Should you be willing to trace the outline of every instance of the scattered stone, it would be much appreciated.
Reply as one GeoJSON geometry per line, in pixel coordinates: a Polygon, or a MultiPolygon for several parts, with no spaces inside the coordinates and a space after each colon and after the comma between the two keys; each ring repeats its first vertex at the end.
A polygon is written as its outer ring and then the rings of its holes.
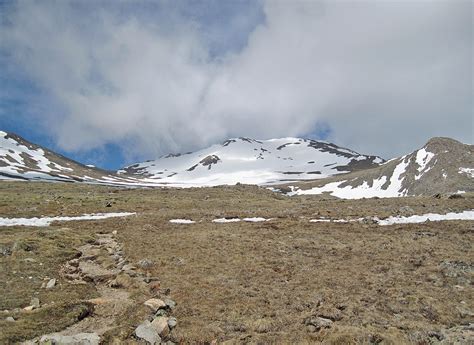
{"type": "Polygon", "coordinates": [[[155,313],[160,309],[165,308],[167,307],[166,303],[160,299],[156,298],[152,298],[143,303],[148,307],[155,313]]]}
{"type": "Polygon", "coordinates": [[[171,330],[172,329],[175,327],[176,327],[177,323],[177,319],[174,317],[170,317],[168,320],[168,326],[171,330]]]}
{"type": "Polygon", "coordinates": [[[155,329],[160,336],[162,338],[166,338],[169,334],[170,330],[168,324],[168,318],[163,316],[161,316],[156,318],[151,322],[151,326],[155,329]]]}
{"type": "Polygon", "coordinates": [[[368,216],[363,218],[359,221],[359,222],[363,224],[378,224],[378,218],[376,217],[368,216]]]}
{"type": "Polygon", "coordinates": [[[34,308],[34,306],[30,305],[31,306],[24,307],[23,310],[26,311],[32,311],[34,308]]]}
{"type": "Polygon", "coordinates": [[[463,195],[459,194],[452,194],[447,198],[450,199],[463,199],[464,197],[463,195]]]}
{"type": "Polygon", "coordinates": [[[143,269],[149,269],[154,265],[153,261],[152,261],[148,259],[143,259],[138,262],[138,266],[143,269]]]}
{"type": "Polygon", "coordinates": [[[135,335],[139,338],[144,340],[153,345],[158,344],[160,344],[161,340],[161,338],[155,328],[151,326],[151,322],[147,320],[146,320],[138,326],[135,330],[135,335]]]}
{"type": "Polygon", "coordinates": [[[12,317],[10,316],[5,319],[7,322],[15,322],[16,320],[12,317]]]}
{"type": "Polygon", "coordinates": [[[116,278],[109,283],[109,286],[113,288],[129,288],[134,285],[134,280],[129,275],[123,274],[118,274],[116,278]]]}
{"type": "Polygon", "coordinates": [[[409,206],[402,206],[404,207],[400,207],[398,211],[398,215],[405,216],[411,216],[415,214],[415,211],[409,206]]]}
{"type": "Polygon", "coordinates": [[[468,308],[464,306],[458,306],[457,309],[458,313],[461,318],[468,318],[472,319],[474,316],[474,311],[473,311],[468,308]]]}
{"type": "MultiPolygon", "coordinates": [[[[329,319],[324,318],[320,317],[309,317],[304,321],[305,325],[309,326],[313,326],[314,328],[313,332],[314,331],[318,331],[325,328],[329,328],[331,327],[333,322],[329,319]]],[[[313,329],[312,327],[310,328],[313,329]]]]}
{"type": "Polygon", "coordinates": [[[173,309],[176,307],[176,302],[172,300],[167,298],[167,299],[164,300],[164,302],[168,308],[173,309]]]}
{"type": "Polygon", "coordinates": [[[168,314],[167,310],[163,309],[159,309],[154,315],[154,317],[165,316],[169,315],[168,314]]]}
{"type": "Polygon", "coordinates": [[[33,309],[36,309],[40,307],[40,302],[38,298],[37,297],[33,297],[30,302],[30,305],[33,306],[33,309]]]}
{"type": "Polygon", "coordinates": [[[474,323],[470,323],[467,325],[462,325],[453,327],[442,331],[443,340],[443,344],[474,344],[474,323]]]}
{"type": "Polygon", "coordinates": [[[73,335],[62,335],[58,333],[53,334],[45,335],[40,338],[40,344],[68,344],[73,345],[77,344],[86,345],[98,345],[100,341],[100,337],[95,333],[80,333],[73,335]]]}
{"type": "Polygon", "coordinates": [[[8,256],[12,254],[12,250],[9,245],[4,244],[0,244],[0,255],[4,256],[8,256]]]}
{"type": "Polygon", "coordinates": [[[46,285],[46,289],[52,289],[56,284],[56,279],[54,278],[52,279],[50,279],[46,285]]]}
{"type": "Polygon", "coordinates": [[[121,268],[123,272],[124,271],[132,271],[136,269],[136,267],[134,265],[130,264],[126,264],[121,268]]]}
{"type": "Polygon", "coordinates": [[[116,231],[118,230],[114,230],[112,233],[112,235],[117,235],[118,232],[116,231]]]}
{"type": "Polygon", "coordinates": [[[112,207],[112,203],[109,201],[107,202],[106,203],[105,207],[112,207]]]}

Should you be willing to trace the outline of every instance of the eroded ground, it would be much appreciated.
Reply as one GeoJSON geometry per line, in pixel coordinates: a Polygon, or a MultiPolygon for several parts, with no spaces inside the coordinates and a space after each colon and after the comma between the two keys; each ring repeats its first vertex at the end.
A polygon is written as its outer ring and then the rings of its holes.
{"type": "Polygon", "coordinates": [[[0,343],[13,343],[60,330],[84,319],[93,327],[91,320],[104,318],[104,307],[91,307],[90,301],[101,296],[102,287],[92,282],[72,285],[60,272],[65,263],[78,256],[78,247],[96,242],[98,233],[110,234],[114,231],[128,261],[135,264],[145,259],[152,263],[146,270],[147,276],[160,278],[159,289],[131,283],[121,290],[127,297],[123,304],[110,310],[111,321],[101,336],[105,342],[134,342],[134,329],[148,313],[142,302],[156,294],[171,296],[177,305],[173,312],[179,323],[172,333],[172,340],[179,343],[203,343],[231,341],[238,343],[414,343],[425,344],[456,339],[469,344],[469,323],[474,322],[473,288],[474,260],[473,241],[474,221],[454,221],[404,225],[380,226],[369,223],[310,223],[309,219],[323,217],[337,219],[363,217],[455,212],[474,208],[474,198],[468,195],[461,199],[433,198],[375,199],[346,201],[313,197],[285,197],[257,187],[242,186],[179,190],[175,189],[131,190],[82,185],[2,182],[0,186],[0,217],[66,216],[100,212],[138,212],[137,216],[108,220],[57,223],[45,228],[23,227],[0,228],[0,310],[9,310],[2,313],[0,323],[0,343]],[[273,220],[260,223],[211,223],[212,219],[221,217],[265,217],[273,220]],[[29,305],[35,296],[42,306],[28,313],[18,309],[29,305]],[[171,224],[168,220],[178,218],[193,219],[195,224],[171,224]],[[40,288],[50,278],[58,279],[53,289],[40,288]],[[11,315],[16,321],[5,321],[11,315]]]}

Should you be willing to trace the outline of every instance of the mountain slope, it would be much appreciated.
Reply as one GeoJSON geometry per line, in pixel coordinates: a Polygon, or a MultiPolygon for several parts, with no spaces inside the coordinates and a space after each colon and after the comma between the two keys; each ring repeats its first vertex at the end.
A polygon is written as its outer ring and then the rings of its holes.
{"type": "Polygon", "coordinates": [[[386,162],[378,167],[333,178],[320,183],[303,183],[293,187],[290,195],[318,194],[327,193],[340,198],[389,197],[420,195],[431,195],[439,193],[458,193],[474,191],[474,145],[463,144],[450,138],[432,138],[426,145],[410,154],[386,162]]]}
{"type": "Polygon", "coordinates": [[[77,182],[97,183],[102,184],[119,185],[123,184],[136,183],[135,179],[116,175],[115,173],[99,169],[81,164],[51,151],[29,142],[17,135],[0,131],[0,180],[22,180],[27,181],[31,180],[48,181],[77,182]]]}
{"type": "Polygon", "coordinates": [[[119,173],[139,176],[148,183],[160,183],[181,186],[209,186],[240,183],[253,184],[272,184],[287,181],[309,180],[325,178],[334,175],[374,167],[384,161],[379,157],[362,155],[358,153],[326,142],[296,138],[288,138],[265,140],[261,141],[247,138],[235,138],[199,151],[192,153],[173,155],[168,155],[157,160],[132,165],[122,169],[119,173]]]}

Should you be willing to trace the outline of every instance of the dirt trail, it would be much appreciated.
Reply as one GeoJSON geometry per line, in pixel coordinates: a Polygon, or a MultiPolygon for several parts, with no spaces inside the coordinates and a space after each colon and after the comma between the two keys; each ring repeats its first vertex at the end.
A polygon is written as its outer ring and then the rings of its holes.
{"type": "Polygon", "coordinates": [[[70,284],[94,284],[100,296],[86,301],[90,305],[89,313],[82,320],[59,332],[43,335],[23,344],[64,343],[99,344],[103,339],[104,335],[115,328],[120,324],[120,319],[126,314],[129,309],[134,307],[138,303],[131,296],[130,290],[134,288],[149,290],[148,284],[156,279],[145,277],[143,272],[130,264],[124,256],[122,247],[116,239],[116,232],[109,234],[97,234],[95,242],[91,244],[86,244],[78,248],[80,256],[67,262],[62,268],[62,276],[68,280],[70,284]]]}

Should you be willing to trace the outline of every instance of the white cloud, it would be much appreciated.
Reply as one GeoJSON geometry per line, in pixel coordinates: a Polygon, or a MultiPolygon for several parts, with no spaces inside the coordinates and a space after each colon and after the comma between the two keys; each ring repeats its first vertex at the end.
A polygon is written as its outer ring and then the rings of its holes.
{"type": "MultiPolygon", "coordinates": [[[[99,6],[94,16],[84,19],[77,7],[67,2],[19,2],[16,14],[11,13],[9,29],[3,30],[1,47],[9,50],[20,67],[50,95],[56,106],[48,113],[39,114],[62,148],[68,150],[85,150],[109,143],[120,143],[132,156],[141,153],[150,158],[169,151],[185,151],[216,142],[230,136],[244,135],[261,138],[295,135],[307,135],[313,132],[317,123],[326,122],[332,127],[332,139],[338,143],[367,152],[389,156],[412,150],[434,135],[450,136],[472,143],[472,60],[471,3],[467,1],[447,1],[383,2],[374,0],[349,2],[329,1],[296,2],[268,1],[264,3],[265,21],[249,32],[247,45],[237,51],[231,50],[216,57],[211,51],[213,35],[220,34],[216,41],[223,42],[222,35],[214,26],[210,34],[201,32],[206,23],[183,17],[169,1],[163,3],[173,19],[140,14],[128,15],[99,6]]],[[[235,28],[246,27],[239,16],[235,28]]]]}

